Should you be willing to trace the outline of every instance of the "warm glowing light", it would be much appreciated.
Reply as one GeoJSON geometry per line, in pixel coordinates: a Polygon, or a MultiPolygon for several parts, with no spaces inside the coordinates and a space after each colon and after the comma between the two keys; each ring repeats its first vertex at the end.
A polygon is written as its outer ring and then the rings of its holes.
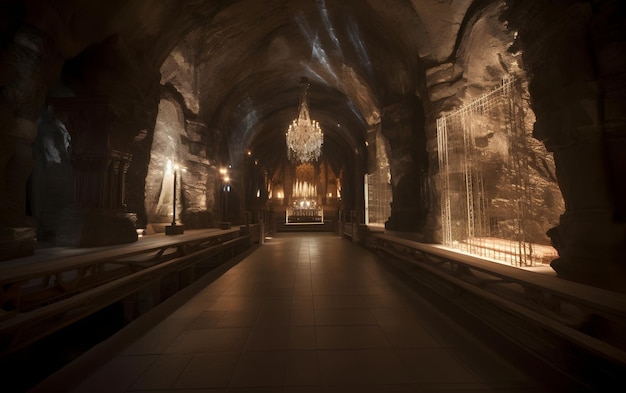
{"type": "Polygon", "coordinates": [[[221,173],[219,174],[225,175],[227,173],[227,169],[225,168],[220,168],[219,172],[221,173]]]}
{"type": "Polygon", "coordinates": [[[301,181],[297,180],[293,186],[292,196],[295,198],[313,198],[317,197],[317,189],[316,185],[308,183],[307,181],[301,181]]]}
{"type": "Polygon", "coordinates": [[[318,122],[310,118],[307,96],[308,89],[310,85],[306,78],[302,78],[301,87],[301,94],[298,118],[293,121],[286,134],[286,142],[288,149],[288,155],[289,159],[295,162],[310,162],[318,159],[321,153],[321,149],[323,142],[323,134],[318,122]]]}
{"type": "Polygon", "coordinates": [[[165,173],[167,174],[171,174],[175,171],[177,171],[186,172],[188,168],[182,167],[177,163],[174,162],[170,159],[168,159],[166,165],[165,173]]]}
{"type": "Polygon", "coordinates": [[[328,195],[328,197],[332,197],[332,192],[329,192],[328,195]]]}
{"type": "Polygon", "coordinates": [[[284,197],[284,196],[283,192],[279,191],[277,193],[277,198],[279,199],[283,199],[284,197]]]}

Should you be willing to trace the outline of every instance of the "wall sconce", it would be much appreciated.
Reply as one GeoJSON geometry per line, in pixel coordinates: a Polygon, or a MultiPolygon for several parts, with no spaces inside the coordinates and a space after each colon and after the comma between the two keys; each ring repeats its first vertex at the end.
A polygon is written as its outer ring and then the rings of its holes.
{"type": "Polygon", "coordinates": [[[222,177],[223,206],[222,216],[222,220],[220,224],[220,229],[230,229],[231,223],[227,221],[228,217],[227,210],[228,212],[228,195],[231,191],[230,177],[228,171],[232,167],[229,165],[227,169],[223,167],[219,169],[219,172],[222,177]]]}

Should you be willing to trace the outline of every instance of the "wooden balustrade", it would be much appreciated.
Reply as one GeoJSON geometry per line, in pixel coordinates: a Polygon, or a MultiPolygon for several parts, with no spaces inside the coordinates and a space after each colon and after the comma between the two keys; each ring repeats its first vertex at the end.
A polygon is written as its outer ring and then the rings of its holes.
{"type": "Polygon", "coordinates": [[[227,231],[193,231],[183,236],[159,236],[122,247],[108,247],[67,257],[62,257],[34,263],[0,267],[0,353],[4,355],[15,351],[141,290],[159,283],[163,278],[175,276],[178,290],[194,281],[212,268],[248,248],[258,235],[252,235],[249,227],[245,231],[235,228],[227,231]]]}

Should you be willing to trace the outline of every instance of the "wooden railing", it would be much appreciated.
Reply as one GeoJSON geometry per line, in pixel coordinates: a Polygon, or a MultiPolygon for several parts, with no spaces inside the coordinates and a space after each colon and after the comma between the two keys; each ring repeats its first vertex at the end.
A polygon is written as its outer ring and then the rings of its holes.
{"type": "Polygon", "coordinates": [[[158,236],[121,247],[112,247],[82,254],[35,263],[0,268],[0,355],[8,354],[36,341],[111,304],[126,298],[147,287],[151,287],[155,303],[194,281],[216,265],[232,257],[251,246],[250,228],[243,230],[235,228],[227,231],[205,231],[177,236],[158,236]],[[173,278],[176,288],[171,288],[172,280],[168,280],[169,287],[160,292],[159,283],[164,277],[173,278]]]}
{"type": "Polygon", "coordinates": [[[626,295],[580,284],[558,278],[554,276],[520,269],[452,251],[447,249],[381,233],[373,233],[369,238],[369,247],[404,261],[411,267],[408,271],[414,278],[424,280],[424,276],[429,274],[442,282],[448,283],[451,290],[445,295],[460,302],[465,295],[474,296],[502,311],[493,320],[510,317],[512,322],[519,321],[539,332],[545,332],[548,344],[559,345],[566,342],[569,348],[577,348],[577,352],[589,354],[603,374],[610,367],[617,373],[623,373],[626,369],[626,295]]]}

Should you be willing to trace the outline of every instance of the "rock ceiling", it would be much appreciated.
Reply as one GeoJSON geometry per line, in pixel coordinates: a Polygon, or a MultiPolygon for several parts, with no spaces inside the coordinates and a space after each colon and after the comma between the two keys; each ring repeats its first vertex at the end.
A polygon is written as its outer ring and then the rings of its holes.
{"type": "Polygon", "coordinates": [[[284,146],[276,142],[295,115],[298,101],[300,77],[308,77],[312,84],[309,97],[312,117],[319,121],[325,133],[327,154],[340,155],[363,146],[368,126],[379,122],[381,109],[417,92],[425,68],[446,61],[452,54],[471,0],[274,0],[268,1],[152,0],[50,0],[43,2],[34,0],[28,3],[31,22],[55,33],[62,53],[68,58],[75,57],[87,48],[111,36],[118,36],[141,58],[164,74],[175,72],[162,65],[182,41],[193,47],[195,63],[203,70],[195,88],[199,93],[199,115],[214,127],[227,132],[248,147],[264,152],[267,159],[275,155],[277,144],[283,154],[284,146]]]}

